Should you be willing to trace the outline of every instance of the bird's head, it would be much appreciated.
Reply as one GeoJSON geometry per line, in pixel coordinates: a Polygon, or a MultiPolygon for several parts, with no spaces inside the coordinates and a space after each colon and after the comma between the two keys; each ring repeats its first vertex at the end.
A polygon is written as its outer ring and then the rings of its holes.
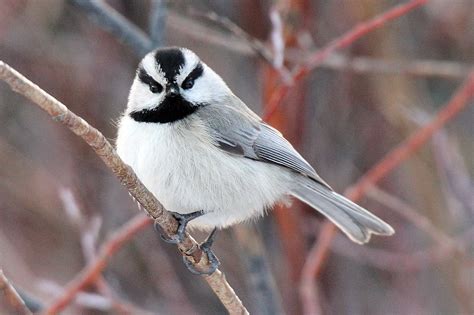
{"type": "Polygon", "coordinates": [[[130,91],[126,114],[136,121],[154,123],[170,123],[187,117],[203,106],[221,101],[231,92],[223,80],[193,52],[185,48],[169,47],[155,50],[147,54],[139,64],[135,78],[130,91]]]}

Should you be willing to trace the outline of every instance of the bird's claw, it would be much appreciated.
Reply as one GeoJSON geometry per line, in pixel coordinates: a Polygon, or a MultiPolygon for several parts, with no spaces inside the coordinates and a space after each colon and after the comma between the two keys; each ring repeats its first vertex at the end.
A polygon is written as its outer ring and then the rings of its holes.
{"type": "Polygon", "coordinates": [[[175,234],[170,236],[165,236],[162,232],[161,227],[155,222],[154,226],[156,230],[160,233],[160,236],[162,240],[168,243],[177,244],[183,241],[186,234],[186,228],[188,223],[192,220],[203,215],[204,215],[204,211],[200,210],[202,211],[198,211],[186,214],[182,214],[175,212],[171,212],[172,216],[178,221],[178,226],[177,230],[175,234]]]}
{"type": "Polygon", "coordinates": [[[199,249],[207,256],[208,264],[209,267],[205,270],[198,270],[192,262],[185,256],[183,256],[183,261],[188,270],[192,273],[196,275],[210,275],[215,272],[220,264],[219,260],[211,249],[211,247],[214,241],[216,231],[216,227],[204,242],[199,245],[199,249]]]}

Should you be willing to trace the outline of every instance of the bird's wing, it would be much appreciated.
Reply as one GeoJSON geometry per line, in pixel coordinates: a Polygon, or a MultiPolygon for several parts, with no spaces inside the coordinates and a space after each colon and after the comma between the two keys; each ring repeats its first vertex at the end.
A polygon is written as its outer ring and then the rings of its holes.
{"type": "MultiPolygon", "coordinates": [[[[208,106],[195,113],[201,116],[208,126],[216,141],[216,145],[228,153],[240,155],[244,157],[264,162],[280,165],[309,177],[315,180],[330,189],[332,188],[318,175],[314,169],[293,147],[282,135],[279,131],[265,123],[243,103],[239,100],[238,106],[228,106],[223,105],[215,106],[208,106]]],[[[233,100],[233,104],[235,105],[237,101],[233,100]]]]}

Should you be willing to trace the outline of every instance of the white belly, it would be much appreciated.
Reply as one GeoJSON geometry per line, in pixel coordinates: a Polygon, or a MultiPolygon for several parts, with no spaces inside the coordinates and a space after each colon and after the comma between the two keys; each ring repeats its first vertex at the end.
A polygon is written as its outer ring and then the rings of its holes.
{"type": "Polygon", "coordinates": [[[263,214],[265,210],[286,196],[291,189],[292,181],[290,172],[277,166],[228,154],[213,145],[205,129],[197,120],[167,124],[139,123],[124,115],[120,124],[117,142],[117,150],[122,159],[131,166],[145,185],[169,211],[187,213],[202,210],[207,214],[190,222],[190,226],[205,229],[228,226],[263,214]]]}

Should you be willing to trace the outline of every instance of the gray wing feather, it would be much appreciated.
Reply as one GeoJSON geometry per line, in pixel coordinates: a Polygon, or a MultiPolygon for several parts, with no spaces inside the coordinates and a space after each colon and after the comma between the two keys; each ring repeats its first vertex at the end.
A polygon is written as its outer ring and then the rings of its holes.
{"type": "Polygon", "coordinates": [[[309,164],[278,131],[265,123],[243,103],[236,97],[227,101],[235,106],[217,105],[209,105],[196,112],[209,127],[217,146],[223,150],[232,154],[241,155],[248,158],[278,165],[283,166],[309,177],[330,189],[331,188],[316,172],[309,164]]]}
{"type": "Polygon", "coordinates": [[[260,125],[260,132],[253,145],[254,151],[260,159],[275,163],[289,168],[295,171],[311,177],[319,177],[316,172],[293,147],[280,133],[280,132],[268,125],[262,122],[260,125]]]}

